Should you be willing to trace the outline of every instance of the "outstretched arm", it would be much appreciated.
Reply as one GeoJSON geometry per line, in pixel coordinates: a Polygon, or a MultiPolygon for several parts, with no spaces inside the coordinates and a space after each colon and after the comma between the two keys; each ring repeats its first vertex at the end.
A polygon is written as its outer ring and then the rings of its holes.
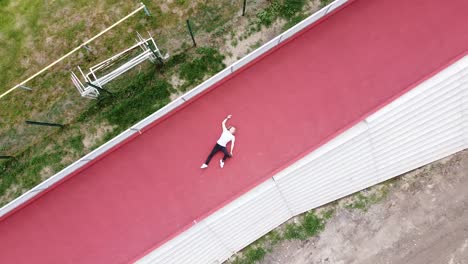
{"type": "Polygon", "coordinates": [[[222,126],[223,130],[227,130],[226,123],[232,116],[233,115],[228,115],[222,122],[222,126]]]}

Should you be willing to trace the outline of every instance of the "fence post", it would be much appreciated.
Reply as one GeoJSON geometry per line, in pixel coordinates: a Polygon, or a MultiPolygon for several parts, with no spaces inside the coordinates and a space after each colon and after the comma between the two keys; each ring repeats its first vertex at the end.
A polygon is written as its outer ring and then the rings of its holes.
{"type": "Polygon", "coordinates": [[[162,58],[156,54],[156,53],[150,45],[147,45],[147,46],[151,51],[158,61],[163,65],[164,65],[164,62],[162,58]]]}
{"type": "Polygon", "coordinates": [[[103,91],[111,95],[112,95],[114,94],[109,91],[103,88],[93,84],[90,82],[86,82],[88,85],[94,88],[95,88],[100,91],[103,91]]]}
{"type": "Polygon", "coordinates": [[[333,4],[331,5],[329,5],[324,14],[325,15],[327,15],[329,10],[333,4]]]}
{"type": "Polygon", "coordinates": [[[84,45],[82,46],[86,51],[91,52],[92,51],[90,47],[88,45],[84,45]]]}
{"type": "Polygon", "coordinates": [[[142,133],[140,129],[131,127],[130,130],[137,131],[140,133],[138,134],[142,134],[142,133]]]}
{"type": "Polygon", "coordinates": [[[143,9],[145,13],[147,16],[151,16],[151,13],[150,13],[148,8],[146,6],[145,4],[143,9]]]}
{"type": "Polygon", "coordinates": [[[244,16],[245,15],[246,5],[247,0],[244,0],[243,3],[243,7],[242,16],[244,16]]]}
{"type": "Polygon", "coordinates": [[[187,19],[186,21],[188,29],[192,39],[194,47],[198,46],[196,44],[196,43],[192,30],[191,25],[189,20],[187,19]]]}
{"type": "Polygon", "coordinates": [[[26,124],[34,125],[47,126],[51,126],[63,128],[65,126],[62,124],[54,123],[44,122],[40,122],[36,121],[26,120],[26,124]]]}
{"type": "Polygon", "coordinates": [[[19,87],[25,90],[32,91],[32,88],[22,85],[19,86],[19,87]]]}

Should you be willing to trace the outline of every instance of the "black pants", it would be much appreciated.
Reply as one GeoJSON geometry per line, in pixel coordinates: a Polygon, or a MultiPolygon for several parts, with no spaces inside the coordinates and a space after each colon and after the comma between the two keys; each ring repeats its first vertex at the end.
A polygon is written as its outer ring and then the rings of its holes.
{"type": "Polygon", "coordinates": [[[228,153],[227,148],[217,144],[213,147],[213,149],[209,155],[205,163],[206,164],[208,165],[213,156],[218,152],[221,151],[224,153],[223,161],[232,156],[228,153]]]}

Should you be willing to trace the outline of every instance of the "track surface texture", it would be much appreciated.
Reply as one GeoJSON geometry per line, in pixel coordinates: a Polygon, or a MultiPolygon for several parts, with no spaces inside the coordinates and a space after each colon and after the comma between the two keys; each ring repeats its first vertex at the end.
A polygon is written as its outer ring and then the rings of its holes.
{"type": "Polygon", "coordinates": [[[468,0],[453,0],[448,3],[437,0],[356,0],[243,70],[148,129],[141,135],[134,137],[26,206],[0,220],[0,263],[127,263],[139,257],[148,250],[156,247],[191,225],[195,219],[203,218],[271,176],[275,172],[314,149],[403,93],[417,82],[439,70],[468,49],[468,28],[466,24],[468,0]],[[224,170],[216,166],[220,155],[214,158],[208,170],[199,169],[221,132],[221,121],[228,113],[233,115],[232,124],[239,128],[233,159],[227,161],[224,170]]]}

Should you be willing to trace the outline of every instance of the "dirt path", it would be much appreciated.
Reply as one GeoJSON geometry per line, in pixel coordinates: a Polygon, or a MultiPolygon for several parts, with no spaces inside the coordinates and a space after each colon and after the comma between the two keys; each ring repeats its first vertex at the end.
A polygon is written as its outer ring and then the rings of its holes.
{"type": "Polygon", "coordinates": [[[468,151],[465,151],[407,174],[395,181],[386,199],[370,207],[367,212],[355,209],[351,210],[343,208],[338,209],[334,217],[328,222],[324,231],[317,237],[304,241],[285,241],[275,247],[260,263],[265,264],[276,264],[280,263],[295,264],[346,264],[350,263],[369,264],[388,264],[392,263],[413,264],[468,264],[468,151]]]}

